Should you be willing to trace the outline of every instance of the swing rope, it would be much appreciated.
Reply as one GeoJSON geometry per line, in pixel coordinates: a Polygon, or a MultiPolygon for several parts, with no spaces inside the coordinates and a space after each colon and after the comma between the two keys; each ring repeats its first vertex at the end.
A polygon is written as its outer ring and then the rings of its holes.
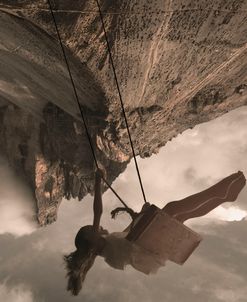
{"type": "Polygon", "coordinates": [[[119,98],[121,105],[122,111],[125,121],[131,147],[135,164],[136,169],[140,185],[144,201],[144,203],[147,203],[145,194],[138,165],[137,162],[133,144],[131,136],[127,119],[125,111],[122,97],[118,80],[114,63],[108,38],[106,31],[102,13],[100,5],[98,0],[95,0],[97,4],[98,8],[99,15],[101,20],[103,30],[109,56],[113,72],[116,85],[118,92],[119,98]]]}
{"type": "MultiPolygon", "coordinates": [[[[52,7],[51,2],[50,0],[47,0],[52,18],[53,20],[57,35],[60,45],[63,55],[64,59],[68,72],[71,83],[74,93],[75,99],[77,103],[80,113],[85,129],[87,138],[90,145],[90,146],[95,164],[98,169],[99,167],[96,156],[93,146],[92,140],[89,133],[86,121],[79,99],[74,81],[72,75],[69,63],[66,54],[65,49],[62,42],[60,33],[57,24],[53,11],[52,7]]],[[[103,179],[106,184],[124,206],[126,209],[130,209],[131,210],[118,194],[111,186],[105,178],[103,176],[103,179]]]]}

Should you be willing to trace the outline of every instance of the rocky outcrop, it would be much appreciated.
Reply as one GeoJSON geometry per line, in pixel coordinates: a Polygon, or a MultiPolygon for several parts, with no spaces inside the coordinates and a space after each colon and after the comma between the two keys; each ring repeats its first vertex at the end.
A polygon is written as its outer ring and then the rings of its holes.
{"type": "MultiPolygon", "coordinates": [[[[142,157],[147,157],[156,152],[177,134],[202,122],[206,122],[242,105],[247,104],[247,2],[243,0],[234,1],[230,0],[170,1],[157,0],[147,1],[117,1],[103,0],[101,5],[132,136],[136,153],[142,157]]],[[[55,220],[58,206],[62,198],[76,197],[80,200],[93,189],[93,158],[75,100],[60,48],[46,1],[18,1],[0,0],[0,7],[0,62],[1,66],[0,93],[0,119],[1,127],[0,148],[21,177],[25,179],[32,188],[37,202],[38,219],[41,225],[46,224],[55,220]]],[[[99,163],[106,168],[109,182],[113,181],[125,168],[132,156],[112,71],[110,65],[101,24],[95,1],[80,1],[52,0],[55,14],[72,71],[81,104],[83,108],[99,163]]]]}

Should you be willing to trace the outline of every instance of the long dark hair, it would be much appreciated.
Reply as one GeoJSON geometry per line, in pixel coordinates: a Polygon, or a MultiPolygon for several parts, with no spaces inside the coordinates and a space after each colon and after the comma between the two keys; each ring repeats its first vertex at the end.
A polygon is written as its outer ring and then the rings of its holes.
{"type": "Polygon", "coordinates": [[[78,295],[81,289],[87,273],[93,265],[96,257],[97,256],[97,252],[96,248],[91,246],[90,242],[84,238],[85,234],[91,231],[90,226],[87,226],[80,229],[75,239],[75,244],[77,248],[75,251],[67,255],[64,255],[64,260],[66,265],[68,282],[67,285],[67,290],[71,292],[74,296],[78,295]]]}

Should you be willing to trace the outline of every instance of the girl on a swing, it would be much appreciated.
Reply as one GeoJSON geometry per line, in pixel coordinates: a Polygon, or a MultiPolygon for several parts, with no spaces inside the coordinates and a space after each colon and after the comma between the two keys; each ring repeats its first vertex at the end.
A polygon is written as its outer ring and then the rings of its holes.
{"type": "MultiPolygon", "coordinates": [[[[140,247],[134,243],[127,240],[126,237],[130,231],[130,227],[121,232],[110,233],[100,226],[100,221],[103,210],[102,204],[101,181],[104,173],[98,169],[95,174],[95,190],[93,208],[94,216],[93,221],[93,225],[88,225],[81,228],[75,238],[75,242],[76,250],[70,254],[64,257],[68,271],[67,275],[68,279],[68,284],[67,288],[73,295],[77,295],[81,289],[87,273],[94,263],[96,256],[102,256],[108,264],[114,268],[123,270],[126,265],[130,265],[136,269],[146,274],[155,273],[159,267],[166,265],[164,259],[160,259],[158,255],[140,247]]],[[[204,191],[195,194],[180,200],[167,203],[161,211],[167,214],[181,224],[187,220],[196,217],[204,216],[218,206],[225,202],[232,202],[236,200],[238,195],[245,185],[246,181],[244,174],[240,171],[236,173],[232,174],[204,191]]],[[[129,212],[133,220],[131,226],[135,223],[143,212],[149,205],[145,204],[140,213],[129,212]]]]}

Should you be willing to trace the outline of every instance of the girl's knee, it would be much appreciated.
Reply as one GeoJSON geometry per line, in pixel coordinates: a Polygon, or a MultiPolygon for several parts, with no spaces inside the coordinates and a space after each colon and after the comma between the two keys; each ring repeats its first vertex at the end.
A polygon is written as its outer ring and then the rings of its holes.
{"type": "Polygon", "coordinates": [[[171,216],[172,216],[176,213],[175,210],[175,206],[174,202],[170,202],[168,203],[164,206],[163,211],[171,216]]]}

